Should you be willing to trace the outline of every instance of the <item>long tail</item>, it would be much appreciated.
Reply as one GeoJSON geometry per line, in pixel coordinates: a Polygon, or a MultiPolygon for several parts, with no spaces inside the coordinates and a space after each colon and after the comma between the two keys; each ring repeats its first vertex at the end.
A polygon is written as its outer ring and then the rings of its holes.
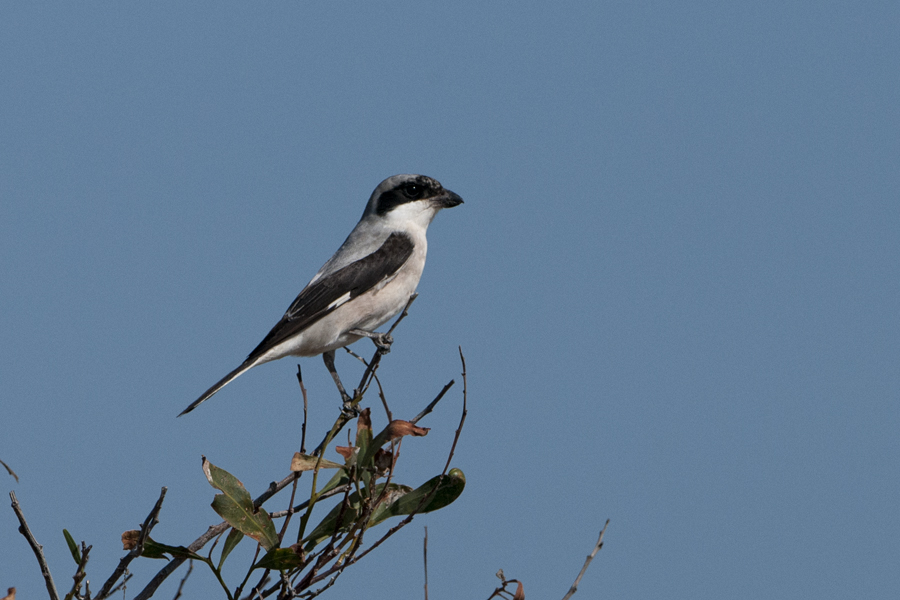
{"type": "Polygon", "coordinates": [[[178,415],[179,417],[192,411],[199,405],[210,398],[226,385],[257,364],[257,360],[250,360],[248,359],[238,367],[229,373],[205,392],[178,415]]]}

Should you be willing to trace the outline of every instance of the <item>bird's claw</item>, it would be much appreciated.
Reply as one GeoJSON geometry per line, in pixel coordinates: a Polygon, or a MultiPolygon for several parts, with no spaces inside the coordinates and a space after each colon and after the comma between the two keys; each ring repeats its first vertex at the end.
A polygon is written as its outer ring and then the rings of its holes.
{"type": "Polygon", "coordinates": [[[371,338],[376,346],[380,354],[384,355],[390,352],[393,343],[393,339],[391,335],[387,333],[380,333],[375,336],[371,338]]]}
{"type": "Polygon", "coordinates": [[[372,340],[378,350],[379,354],[384,355],[390,352],[394,340],[389,333],[371,332],[356,328],[349,331],[349,333],[363,337],[366,337],[372,340]]]}
{"type": "Polygon", "coordinates": [[[354,405],[349,397],[345,397],[341,410],[342,415],[346,418],[351,419],[358,417],[360,414],[360,410],[357,405],[354,405]]]}

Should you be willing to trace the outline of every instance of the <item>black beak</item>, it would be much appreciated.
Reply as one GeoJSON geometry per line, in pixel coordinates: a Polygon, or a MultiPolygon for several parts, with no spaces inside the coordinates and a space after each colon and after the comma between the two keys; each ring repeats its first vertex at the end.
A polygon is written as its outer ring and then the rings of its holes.
{"type": "Polygon", "coordinates": [[[457,206],[463,203],[463,199],[455,193],[449,190],[444,190],[444,193],[437,198],[441,204],[442,208],[449,208],[457,206]]]}

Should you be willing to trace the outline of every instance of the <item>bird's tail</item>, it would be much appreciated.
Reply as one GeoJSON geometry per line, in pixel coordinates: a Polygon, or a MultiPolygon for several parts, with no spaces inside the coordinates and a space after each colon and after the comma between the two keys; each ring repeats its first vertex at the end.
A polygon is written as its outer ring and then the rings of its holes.
{"type": "Polygon", "coordinates": [[[226,385],[249,369],[257,364],[257,361],[248,359],[238,367],[229,373],[211,387],[179,414],[178,417],[189,413],[202,403],[210,398],[226,385]]]}

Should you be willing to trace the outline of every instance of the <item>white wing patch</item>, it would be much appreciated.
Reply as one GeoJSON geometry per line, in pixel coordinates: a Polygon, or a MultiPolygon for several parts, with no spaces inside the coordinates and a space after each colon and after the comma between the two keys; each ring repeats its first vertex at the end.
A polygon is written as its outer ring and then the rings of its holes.
{"type": "Polygon", "coordinates": [[[326,310],[331,310],[336,308],[347,302],[350,299],[351,293],[348,291],[327,306],[326,310]]]}

